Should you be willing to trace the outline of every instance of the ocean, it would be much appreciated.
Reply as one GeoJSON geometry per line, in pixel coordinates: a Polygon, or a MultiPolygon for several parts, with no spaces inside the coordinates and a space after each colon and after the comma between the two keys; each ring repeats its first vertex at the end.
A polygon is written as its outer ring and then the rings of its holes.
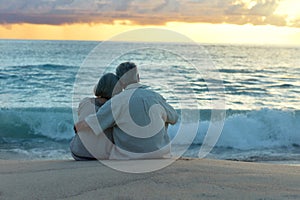
{"type": "Polygon", "coordinates": [[[291,164],[300,163],[300,47],[250,45],[167,43],[117,42],[104,43],[93,41],[42,41],[20,40],[0,40],[0,78],[1,82],[0,127],[0,159],[23,159],[27,160],[38,159],[70,159],[69,142],[74,135],[73,125],[76,120],[76,110],[80,99],[93,95],[93,87],[104,72],[113,72],[118,64],[124,61],[134,61],[139,67],[141,82],[161,94],[180,114],[187,113],[176,125],[169,127],[168,133],[173,140],[182,124],[184,136],[174,142],[174,151],[184,145],[188,147],[182,156],[199,157],[199,153],[205,144],[211,147],[205,158],[258,162],[271,162],[291,164]],[[207,130],[219,120],[223,122],[219,123],[220,133],[215,135],[207,130]],[[216,141],[206,143],[212,136],[216,141]],[[188,113],[199,113],[194,115],[188,113]]]}

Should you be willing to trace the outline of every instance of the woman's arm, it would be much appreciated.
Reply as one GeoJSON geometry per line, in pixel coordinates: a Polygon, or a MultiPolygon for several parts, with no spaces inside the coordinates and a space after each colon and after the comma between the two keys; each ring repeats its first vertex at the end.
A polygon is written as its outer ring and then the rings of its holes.
{"type": "Polygon", "coordinates": [[[77,122],[74,126],[74,130],[76,134],[81,131],[87,130],[91,130],[90,126],[87,124],[85,120],[84,120],[77,122]]]}

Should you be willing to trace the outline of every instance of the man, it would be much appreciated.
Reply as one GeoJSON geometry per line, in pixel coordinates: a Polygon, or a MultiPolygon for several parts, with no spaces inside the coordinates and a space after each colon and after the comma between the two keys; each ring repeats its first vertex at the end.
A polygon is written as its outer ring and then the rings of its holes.
{"type": "Polygon", "coordinates": [[[115,96],[101,107],[96,114],[86,117],[84,121],[79,122],[75,125],[77,130],[91,128],[96,135],[104,132],[102,131],[113,127],[113,136],[115,145],[111,153],[110,159],[127,159],[150,158],[158,158],[168,156],[170,153],[170,141],[167,132],[168,124],[175,124],[178,119],[178,115],[174,109],[168,104],[162,96],[139,83],[139,77],[138,70],[135,64],[131,62],[126,62],[119,65],[116,70],[116,75],[120,78],[119,83],[124,89],[124,91],[115,96]]]}

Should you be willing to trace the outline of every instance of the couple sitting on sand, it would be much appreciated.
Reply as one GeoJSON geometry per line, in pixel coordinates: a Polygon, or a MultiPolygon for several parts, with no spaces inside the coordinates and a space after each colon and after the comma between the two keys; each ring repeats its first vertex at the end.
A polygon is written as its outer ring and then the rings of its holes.
{"type": "Polygon", "coordinates": [[[178,115],[174,109],[165,100],[162,96],[139,83],[139,76],[137,68],[135,64],[131,62],[126,62],[120,64],[116,69],[116,75],[109,73],[102,76],[94,90],[96,98],[86,98],[81,101],[79,106],[78,113],[79,122],[75,123],[75,130],[76,134],[72,141],[70,146],[72,154],[75,160],[114,159],[132,159],[155,158],[162,158],[170,156],[170,141],[167,132],[168,124],[175,124],[178,119],[178,115]]]}

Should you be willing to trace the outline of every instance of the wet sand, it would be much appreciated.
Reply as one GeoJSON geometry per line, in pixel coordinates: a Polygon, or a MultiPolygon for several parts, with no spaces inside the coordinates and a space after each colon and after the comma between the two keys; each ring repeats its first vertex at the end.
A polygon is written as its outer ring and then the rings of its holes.
{"type": "MultiPolygon", "coordinates": [[[[0,199],[101,199],[119,199],[123,200],[138,199],[181,199],[185,200],[190,199],[278,199],[300,199],[300,166],[293,166],[273,164],[251,163],[202,159],[180,159],[164,169],[148,173],[133,174],[116,171],[102,164],[98,161],[78,162],[69,160],[47,161],[22,161],[0,160],[0,199]]],[[[140,161],[108,161],[111,162],[117,162],[123,166],[134,167],[140,161]]]]}

